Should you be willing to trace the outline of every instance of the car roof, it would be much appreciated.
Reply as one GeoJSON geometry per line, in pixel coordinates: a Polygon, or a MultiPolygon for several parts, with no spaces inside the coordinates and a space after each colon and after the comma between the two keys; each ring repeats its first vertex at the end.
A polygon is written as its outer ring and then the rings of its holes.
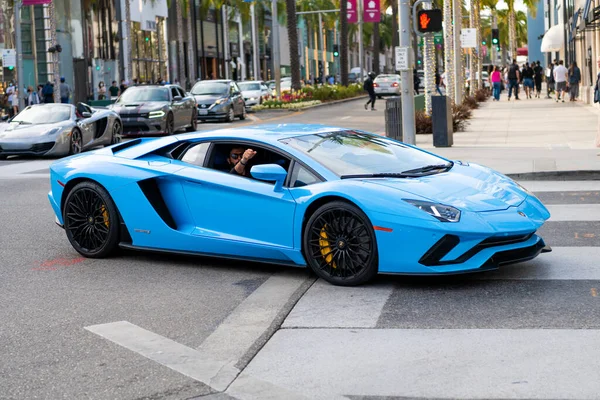
{"type": "Polygon", "coordinates": [[[233,80],[227,79],[216,79],[214,80],[201,80],[196,82],[196,84],[201,83],[227,83],[234,82],[233,80]]]}
{"type": "Polygon", "coordinates": [[[264,81],[254,80],[250,81],[246,80],[248,81],[243,81],[237,82],[238,84],[247,83],[261,83],[264,81]]]}
{"type": "Polygon", "coordinates": [[[222,129],[213,131],[193,132],[195,133],[177,135],[183,140],[198,139],[207,137],[214,138],[249,139],[261,139],[267,141],[278,140],[282,138],[314,134],[335,132],[346,130],[346,128],[314,124],[263,124],[236,128],[222,129]]]}

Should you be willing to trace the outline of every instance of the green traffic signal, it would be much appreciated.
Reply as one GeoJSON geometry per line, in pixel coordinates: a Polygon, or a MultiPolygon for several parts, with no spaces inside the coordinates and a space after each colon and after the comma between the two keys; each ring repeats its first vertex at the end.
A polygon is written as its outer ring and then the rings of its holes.
{"type": "Polygon", "coordinates": [[[8,70],[12,70],[11,71],[15,68],[13,66],[9,66],[8,69],[8,70]]]}
{"type": "Polygon", "coordinates": [[[492,41],[493,44],[498,44],[498,39],[497,38],[493,38],[492,41]]]}
{"type": "Polygon", "coordinates": [[[148,42],[149,41],[149,37],[145,37],[145,41],[148,42]]]}
{"type": "Polygon", "coordinates": [[[482,41],[482,45],[486,46],[484,45],[486,45],[486,41],[484,41],[486,40],[482,41]]]}
{"type": "Polygon", "coordinates": [[[100,70],[100,66],[98,66],[100,65],[96,66],[96,70],[99,71],[100,70]]]}

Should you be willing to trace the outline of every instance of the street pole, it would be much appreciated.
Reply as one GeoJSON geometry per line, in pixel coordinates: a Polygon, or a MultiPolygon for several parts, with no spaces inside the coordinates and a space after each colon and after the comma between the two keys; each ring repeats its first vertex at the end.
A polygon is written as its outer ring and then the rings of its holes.
{"type": "Polygon", "coordinates": [[[454,38],[454,70],[455,78],[454,82],[455,86],[455,104],[459,105],[462,104],[463,98],[463,92],[464,82],[463,84],[464,69],[462,63],[462,53],[463,51],[461,45],[460,36],[462,25],[462,0],[453,0],[453,14],[454,28],[453,32],[454,38]]]}
{"type": "Polygon", "coordinates": [[[254,80],[260,80],[259,52],[257,32],[255,10],[255,4],[253,1],[250,8],[251,14],[251,22],[253,50],[253,64],[254,80]]]}
{"type": "MultiPolygon", "coordinates": [[[[416,141],[414,98],[414,89],[413,74],[411,69],[407,70],[402,70],[400,73],[402,85],[402,99],[401,103],[402,109],[402,123],[403,141],[408,144],[415,145],[416,141]]],[[[409,62],[409,66],[413,68],[413,61],[411,19],[411,0],[398,0],[399,20],[400,24],[399,35],[399,47],[407,47],[409,62]]]]}
{"type": "Polygon", "coordinates": [[[272,0],[272,28],[273,32],[271,33],[272,37],[272,43],[273,47],[272,51],[274,74],[275,83],[276,91],[276,96],[278,100],[280,98],[281,88],[280,54],[279,30],[278,17],[277,4],[277,0],[272,0]]]}
{"type": "Polygon", "coordinates": [[[364,82],[363,69],[364,65],[363,64],[363,25],[362,6],[363,0],[358,0],[358,13],[359,35],[359,66],[360,70],[359,75],[359,82],[364,82]]]}
{"type": "MultiPolygon", "coordinates": [[[[323,58],[322,63],[323,70],[324,72],[325,62],[325,57],[323,57],[322,52],[323,48],[322,27],[322,14],[318,12],[318,41],[317,62],[317,66],[321,60],[321,58],[323,58]]],[[[319,68],[318,71],[320,71],[319,68]]]]}
{"type": "MultiPolygon", "coordinates": [[[[51,53],[52,57],[54,88],[53,95],[54,93],[54,103],[61,103],[60,92],[60,84],[59,61],[59,53],[57,52],[51,53]]],[[[56,46],[58,43],[57,37],[56,22],[56,17],[55,0],[54,0],[48,5],[49,15],[50,28],[51,42],[52,46],[56,46]]]]}
{"type": "Polygon", "coordinates": [[[14,6],[15,22],[16,59],[17,79],[18,101],[18,106],[19,110],[23,110],[24,106],[24,99],[23,92],[27,92],[24,90],[23,69],[22,46],[20,15],[21,7],[21,0],[15,2],[14,6]]]}
{"type": "Polygon", "coordinates": [[[230,58],[229,39],[229,26],[228,13],[228,9],[227,5],[223,5],[222,8],[223,34],[224,38],[223,43],[225,66],[225,79],[230,79],[230,61],[226,61],[230,58]]]}

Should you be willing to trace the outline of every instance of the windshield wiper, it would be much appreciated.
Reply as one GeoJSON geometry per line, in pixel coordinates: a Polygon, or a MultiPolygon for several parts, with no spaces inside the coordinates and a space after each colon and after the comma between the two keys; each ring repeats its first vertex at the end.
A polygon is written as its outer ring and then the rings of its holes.
{"type": "Polygon", "coordinates": [[[403,171],[402,174],[416,174],[428,172],[436,170],[443,169],[447,170],[451,169],[454,163],[452,162],[447,163],[449,164],[437,164],[429,165],[409,170],[403,171]]]}
{"type": "Polygon", "coordinates": [[[364,178],[383,178],[387,177],[398,178],[403,178],[410,177],[413,175],[401,173],[393,173],[389,172],[391,173],[380,173],[366,174],[362,174],[344,175],[340,176],[340,179],[364,178]]]}
{"type": "Polygon", "coordinates": [[[11,122],[17,123],[20,124],[32,124],[31,122],[23,121],[18,121],[12,120],[11,122]]]}

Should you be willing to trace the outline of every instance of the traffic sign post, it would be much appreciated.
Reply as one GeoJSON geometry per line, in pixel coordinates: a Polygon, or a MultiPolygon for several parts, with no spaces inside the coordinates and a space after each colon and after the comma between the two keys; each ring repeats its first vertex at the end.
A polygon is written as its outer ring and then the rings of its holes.
{"type": "Polygon", "coordinates": [[[404,47],[396,46],[395,49],[396,66],[396,71],[410,71],[411,67],[409,47],[404,47]]]}
{"type": "Polygon", "coordinates": [[[2,57],[3,67],[6,68],[12,69],[12,68],[16,67],[16,50],[14,49],[3,49],[2,52],[2,57]]]}
{"type": "Polygon", "coordinates": [[[476,39],[477,30],[474,28],[463,28],[461,31],[461,35],[460,39],[462,48],[477,48],[478,44],[477,43],[477,37],[476,39]]]}

